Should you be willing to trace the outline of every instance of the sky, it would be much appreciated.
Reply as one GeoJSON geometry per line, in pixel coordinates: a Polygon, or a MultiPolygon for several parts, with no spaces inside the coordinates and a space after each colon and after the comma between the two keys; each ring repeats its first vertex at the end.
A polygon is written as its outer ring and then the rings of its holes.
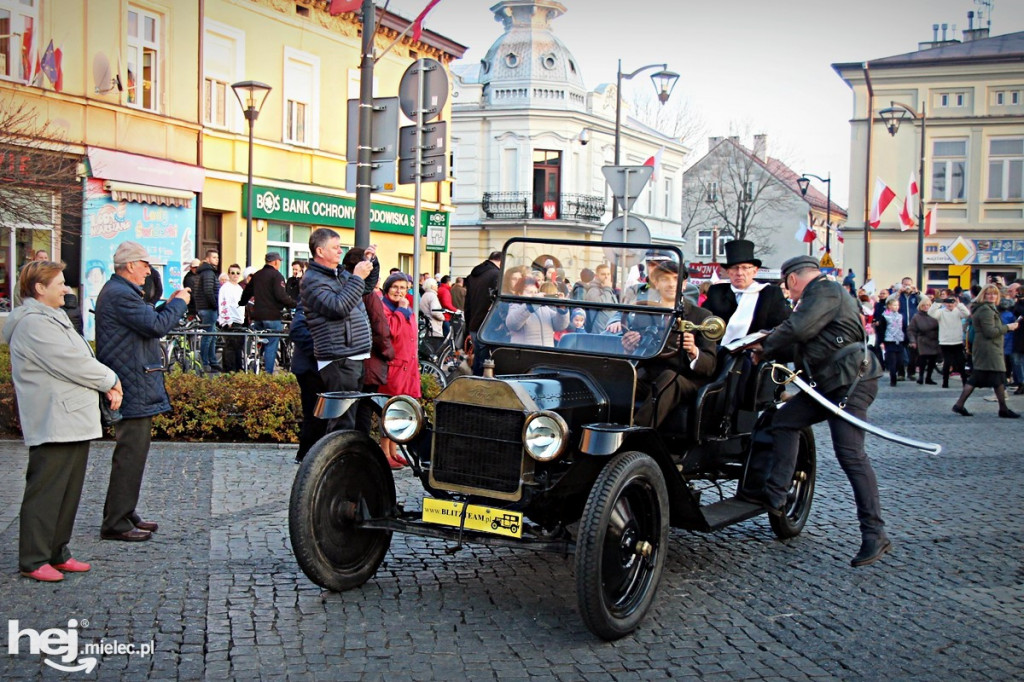
{"type": "MultiPolygon", "coordinates": [[[[707,0],[560,0],[567,12],[552,23],[554,33],[575,56],[588,90],[615,80],[619,58],[625,73],[651,63],[665,63],[681,76],[673,94],[703,121],[704,136],[693,142],[692,162],[707,153],[706,136],[738,134],[748,147],[755,132],[768,134],[768,154],[782,159],[797,173],[832,174],[832,199],[846,208],[849,189],[850,120],[853,101],[851,91],[830,66],[834,63],[859,62],[916,51],[918,43],[932,40],[932,24],[950,24],[948,36],[958,38],[968,22],[967,11],[983,11],[994,35],[1024,31],[1024,0],[989,0],[991,11],[972,0],[707,0]]],[[[468,47],[462,62],[477,64],[503,30],[489,10],[498,0],[442,0],[428,15],[424,26],[468,47]]],[[[389,10],[412,19],[427,5],[429,0],[390,0],[389,10]]],[[[630,101],[630,87],[654,89],[646,72],[623,85],[625,101],[630,101]]]]}

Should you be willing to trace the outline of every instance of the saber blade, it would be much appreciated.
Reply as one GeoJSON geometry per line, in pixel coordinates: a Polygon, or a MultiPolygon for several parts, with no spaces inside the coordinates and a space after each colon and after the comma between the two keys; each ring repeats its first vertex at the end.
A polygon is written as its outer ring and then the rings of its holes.
{"type": "Polygon", "coordinates": [[[779,383],[791,383],[798,387],[816,402],[837,416],[867,432],[894,443],[905,446],[914,448],[932,455],[938,455],[943,451],[940,444],[921,441],[889,432],[850,414],[828,399],[786,366],[778,364],[772,364],[772,371],[773,379],[776,371],[783,371],[788,375],[787,379],[779,383]]]}

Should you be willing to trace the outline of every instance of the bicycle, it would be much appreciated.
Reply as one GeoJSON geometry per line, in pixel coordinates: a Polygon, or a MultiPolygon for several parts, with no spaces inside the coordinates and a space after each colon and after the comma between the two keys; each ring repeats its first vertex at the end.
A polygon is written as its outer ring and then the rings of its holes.
{"type": "MultiPolygon", "coordinates": [[[[247,373],[259,374],[265,372],[264,347],[269,341],[268,335],[280,333],[263,330],[256,330],[250,329],[246,338],[243,353],[243,370],[247,373]]],[[[290,370],[290,365],[293,352],[291,339],[285,337],[281,337],[276,351],[275,368],[279,367],[284,371],[290,370]]]]}
{"type": "Polygon", "coordinates": [[[201,327],[199,320],[192,316],[186,315],[182,320],[161,342],[164,358],[165,366],[168,372],[172,372],[176,366],[181,373],[192,372],[198,374],[203,374],[203,368],[200,352],[200,336],[194,332],[200,331],[201,327]]]}
{"type": "Polygon", "coordinates": [[[419,355],[420,373],[434,377],[441,388],[446,387],[458,372],[463,359],[459,340],[463,335],[465,324],[464,314],[460,311],[452,311],[448,333],[444,337],[421,336],[419,348],[419,355]]]}

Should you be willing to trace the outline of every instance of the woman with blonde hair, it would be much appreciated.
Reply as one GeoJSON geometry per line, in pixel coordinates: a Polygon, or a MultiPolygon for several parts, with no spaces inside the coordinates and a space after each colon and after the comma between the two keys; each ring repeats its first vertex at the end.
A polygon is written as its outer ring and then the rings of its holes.
{"type": "Polygon", "coordinates": [[[952,411],[963,416],[974,416],[965,407],[965,402],[976,387],[993,387],[999,406],[998,416],[1004,418],[1017,418],[1021,416],[1007,407],[1005,399],[1005,375],[1006,369],[1003,351],[1003,341],[1006,333],[1017,329],[1019,322],[1006,324],[1001,321],[997,307],[1002,295],[999,287],[993,283],[983,288],[973,303],[971,321],[974,328],[974,341],[972,347],[972,371],[956,404],[952,407],[952,411]]]}

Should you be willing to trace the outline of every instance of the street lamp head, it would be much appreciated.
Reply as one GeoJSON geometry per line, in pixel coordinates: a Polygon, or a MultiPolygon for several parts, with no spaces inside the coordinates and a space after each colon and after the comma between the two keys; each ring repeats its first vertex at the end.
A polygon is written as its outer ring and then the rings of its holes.
{"type": "Polygon", "coordinates": [[[652,75],[651,79],[657,92],[658,98],[662,105],[667,102],[673,91],[680,77],[678,73],[672,72],[664,69],[652,75]]]}
{"type": "Polygon", "coordinates": [[[878,112],[886,128],[891,136],[895,136],[898,131],[900,125],[904,120],[915,117],[914,113],[910,111],[905,107],[893,104],[893,105],[878,112]]]}
{"type": "Polygon", "coordinates": [[[806,196],[809,187],[810,181],[809,177],[800,177],[797,181],[798,186],[801,192],[802,196],[806,196]]]}
{"type": "Polygon", "coordinates": [[[257,118],[268,95],[272,88],[268,85],[264,83],[256,81],[243,81],[232,84],[232,88],[238,100],[247,120],[251,122],[257,118]]]}

